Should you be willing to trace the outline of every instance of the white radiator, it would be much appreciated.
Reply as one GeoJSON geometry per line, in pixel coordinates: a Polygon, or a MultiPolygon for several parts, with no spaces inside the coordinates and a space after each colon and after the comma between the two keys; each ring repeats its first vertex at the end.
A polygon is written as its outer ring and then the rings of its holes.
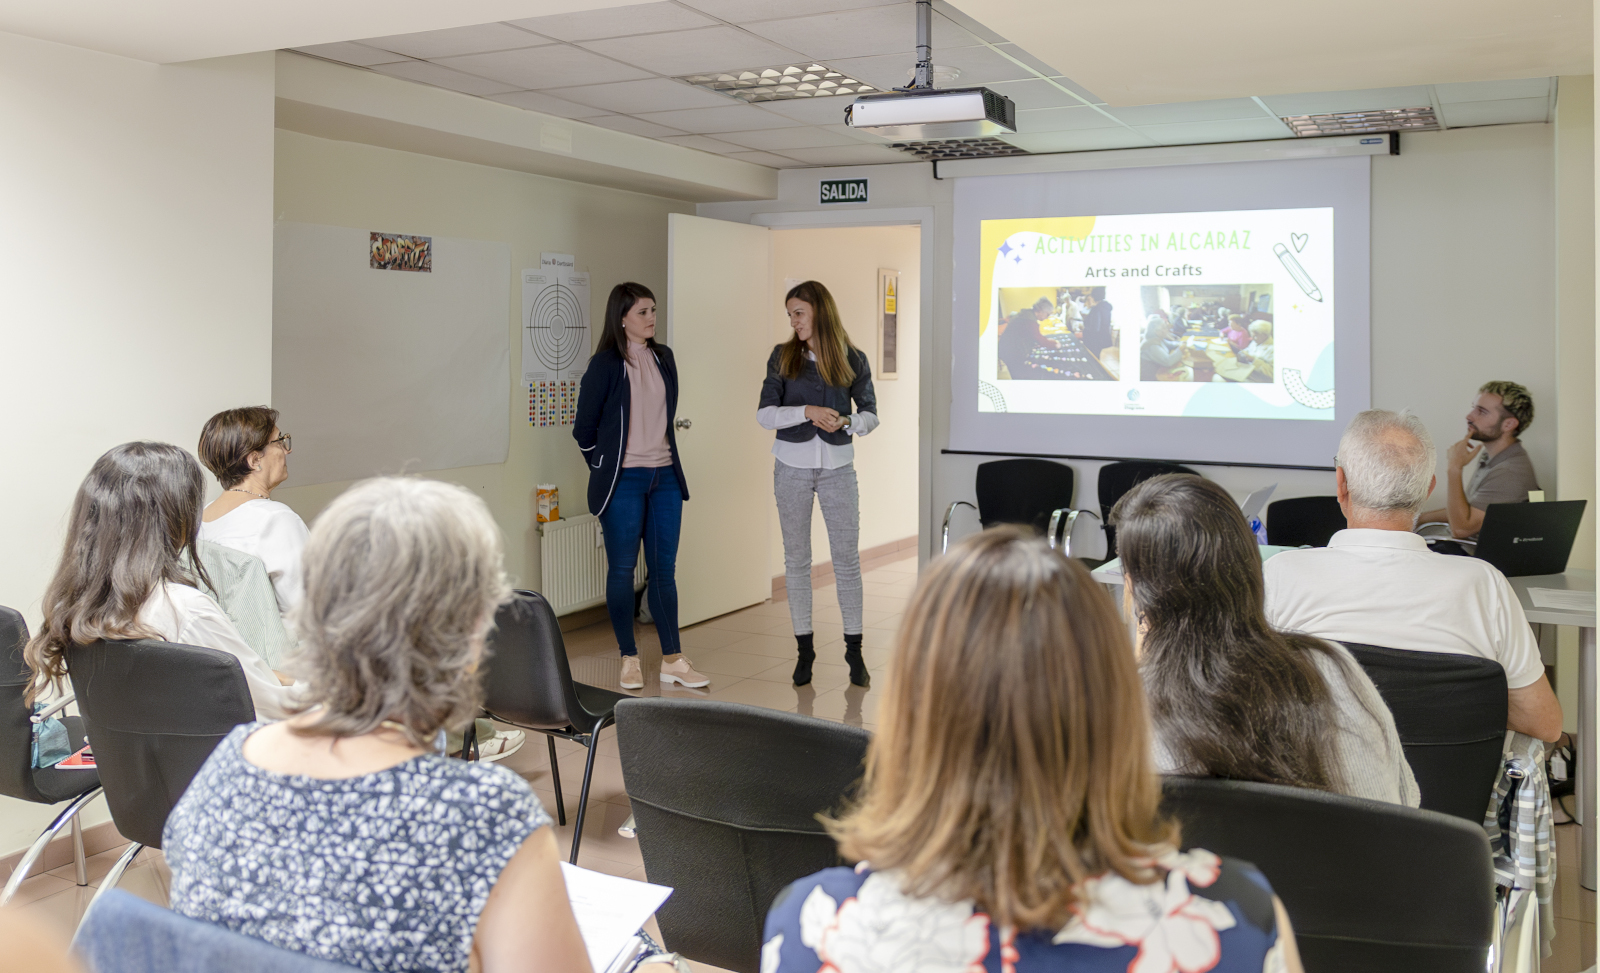
{"type": "MultiPolygon", "coordinates": [[[[599,521],[593,514],[586,514],[540,525],[542,593],[558,616],[604,604],[607,561],[599,521]]],[[[634,574],[634,587],[636,591],[645,584],[646,566],[641,552],[634,574]]]]}

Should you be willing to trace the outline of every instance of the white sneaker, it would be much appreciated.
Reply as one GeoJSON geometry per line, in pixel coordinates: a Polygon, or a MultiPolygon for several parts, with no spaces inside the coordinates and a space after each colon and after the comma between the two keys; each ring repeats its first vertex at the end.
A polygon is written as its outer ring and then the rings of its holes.
{"type": "Polygon", "coordinates": [[[623,656],[620,684],[623,689],[643,689],[644,683],[640,662],[638,656],[623,656]]]}
{"type": "Polygon", "coordinates": [[[679,653],[673,662],[663,662],[660,673],[660,681],[667,684],[676,683],[688,688],[701,688],[709,685],[711,679],[693,669],[686,657],[679,653]]]}
{"type": "Polygon", "coordinates": [[[478,750],[479,760],[485,762],[497,761],[518,751],[525,744],[526,736],[523,730],[509,729],[497,729],[495,736],[478,742],[478,750]]]}

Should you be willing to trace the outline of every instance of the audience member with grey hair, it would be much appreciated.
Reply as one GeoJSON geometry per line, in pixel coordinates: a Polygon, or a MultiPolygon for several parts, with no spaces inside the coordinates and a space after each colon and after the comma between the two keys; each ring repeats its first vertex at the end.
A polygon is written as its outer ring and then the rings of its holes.
{"type": "Polygon", "coordinates": [[[1355,416],[1340,442],[1335,477],[1336,495],[1350,527],[1333,535],[1327,548],[1286,551],[1264,563],[1267,620],[1276,628],[1341,642],[1483,657],[1501,663],[1508,683],[1508,727],[1551,742],[1561,735],[1562,711],[1545,675],[1539,651],[1519,601],[1504,576],[1486,561],[1435,554],[1412,528],[1434,484],[1435,450],[1425,428],[1410,414],[1371,409],[1355,416]]]}
{"type": "Polygon", "coordinates": [[[173,910],[309,956],[366,969],[590,971],[587,954],[567,898],[551,821],[525,780],[498,765],[450,759],[432,749],[440,731],[461,728],[480,708],[479,669],[496,608],[509,597],[499,529],[482,501],[463,487],[419,479],[383,478],[358,483],[333,502],[316,521],[304,552],[305,594],[297,619],[301,642],[297,669],[305,678],[305,705],[288,721],[239,726],[216,748],[167,821],[163,847],[173,874],[170,899],[173,910]]]}

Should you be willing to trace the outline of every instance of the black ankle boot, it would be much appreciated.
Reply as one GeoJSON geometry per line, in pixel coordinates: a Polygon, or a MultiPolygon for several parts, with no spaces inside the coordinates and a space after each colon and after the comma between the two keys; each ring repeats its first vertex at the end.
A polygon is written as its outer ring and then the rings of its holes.
{"type": "Polygon", "coordinates": [[[809,684],[812,680],[812,666],[815,659],[814,642],[814,633],[808,633],[796,636],[798,648],[798,657],[793,676],[793,685],[802,686],[809,684]]]}
{"type": "Polygon", "coordinates": [[[848,634],[844,635],[846,647],[845,660],[849,667],[849,677],[851,684],[861,687],[866,687],[870,685],[870,677],[862,656],[862,634],[848,634]]]}

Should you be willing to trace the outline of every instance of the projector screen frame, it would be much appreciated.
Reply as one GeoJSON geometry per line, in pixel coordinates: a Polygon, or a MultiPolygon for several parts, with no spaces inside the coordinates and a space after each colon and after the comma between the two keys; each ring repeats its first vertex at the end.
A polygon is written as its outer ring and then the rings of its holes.
{"type": "Polygon", "coordinates": [[[1370,155],[1316,159],[1254,161],[956,177],[954,191],[950,431],[946,453],[1115,460],[1122,453],[1149,454],[1168,462],[1326,471],[1340,434],[1353,414],[1370,407],[1370,155]],[[1333,209],[1334,230],[1335,400],[1333,420],[978,412],[979,379],[974,328],[984,296],[979,293],[980,235],[982,220],[1318,208],[1333,209]],[[1260,442],[1282,451],[1281,460],[1266,454],[1260,442]]]}

